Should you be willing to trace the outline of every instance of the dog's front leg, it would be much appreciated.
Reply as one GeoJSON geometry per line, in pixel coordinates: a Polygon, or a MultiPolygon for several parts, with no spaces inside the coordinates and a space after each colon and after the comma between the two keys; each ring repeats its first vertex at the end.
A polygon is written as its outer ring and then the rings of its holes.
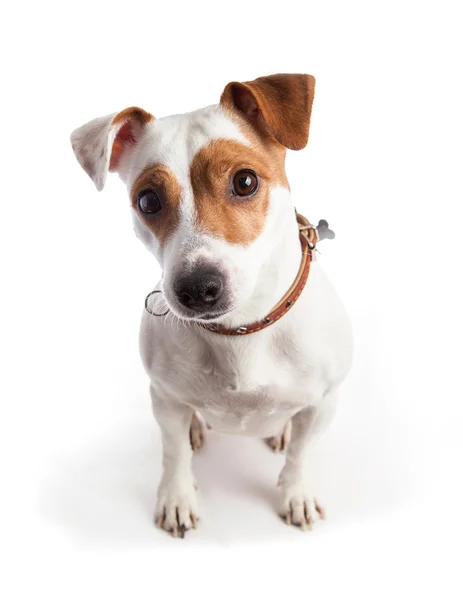
{"type": "Polygon", "coordinates": [[[315,519],[320,518],[325,519],[325,513],[315,498],[306,480],[307,476],[307,458],[308,450],[330,422],[334,411],[334,396],[327,394],[326,399],[322,408],[307,407],[295,415],[292,419],[292,428],[291,439],[288,445],[285,464],[280,474],[279,481],[282,491],[282,507],[281,512],[287,523],[300,526],[304,530],[311,529],[315,519]]]}
{"type": "Polygon", "coordinates": [[[154,415],[161,429],[163,449],[163,474],[159,485],[155,517],[156,526],[171,532],[174,537],[183,537],[186,530],[196,527],[198,516],[195,488],[195,483],[192,471],[191,462],[193,452],[190,441],[190,427],[194,411],[188,406],[178,403],[165,402],[157,396],[155,391],[151,386],[151,395],[154,415]]]}

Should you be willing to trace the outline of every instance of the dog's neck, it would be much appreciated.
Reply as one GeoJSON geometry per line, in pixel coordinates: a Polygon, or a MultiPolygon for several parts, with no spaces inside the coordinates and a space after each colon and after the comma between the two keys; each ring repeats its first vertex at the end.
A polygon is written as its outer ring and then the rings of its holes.
{"type": "Polygon", "coordinates": [[[283,227],[280,227],[279,238],[272,243],[272,248],[268,250],[268,256],[259,273],[253,293],[246,303],[225,317],[221,322],[224,326],[232,328],[253,323],[263,319],[284,296],[295,280],[301,263],[301,247],[297,223],[292,212],[283,227]]]}

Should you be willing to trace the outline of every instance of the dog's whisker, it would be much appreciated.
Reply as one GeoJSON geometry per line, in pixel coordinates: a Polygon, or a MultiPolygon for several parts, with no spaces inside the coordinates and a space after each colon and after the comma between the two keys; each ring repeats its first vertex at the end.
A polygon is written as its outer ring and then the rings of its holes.
{"type": "Polygon", "coordinates": [[[173,331],[174,331],[175,315],[172,313],[168,313],[170,314],[166,316],[169,318],[170,316],[170,326],[172,330],[173,331]]]}

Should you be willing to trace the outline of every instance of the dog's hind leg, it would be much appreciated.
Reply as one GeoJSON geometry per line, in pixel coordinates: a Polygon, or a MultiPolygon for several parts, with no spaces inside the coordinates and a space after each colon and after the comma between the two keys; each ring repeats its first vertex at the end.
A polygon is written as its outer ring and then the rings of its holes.
{"type": "Polygon", "coordinates": [[[194,452],[198,451],[204,445],[205,439],[205,427],[204,425],[196,413],[194,413],[192,419],[190,427],[190,441],[191,447],[194,452]]]}
{"type": "Polygon", "coordinates": [[[288,445],[291,438],[291,428],[292,430],[291,420],[286,423],[283,429],[279,434],[269,438],[265,438],[265,441],[270,448],[276,453],[285,451],[288,445]]]}

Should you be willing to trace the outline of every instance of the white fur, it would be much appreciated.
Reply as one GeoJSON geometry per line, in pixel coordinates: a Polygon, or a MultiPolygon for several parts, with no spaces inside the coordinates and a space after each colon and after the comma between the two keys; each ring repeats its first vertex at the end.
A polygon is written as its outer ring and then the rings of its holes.
{"type": "MultiPolygon", "coordinates": [[[[165,118],[148,124],[136,145],[121,162],[120,174],[129,188],[147,165],[158,161],[174,170],[182,189],[182,206],[180,224],[163,249],[134,211],[133,218],[137,235],[160,262],[163,270],[162,289],[166,300],[158,297],[155,305],[161,310],[168,304],[172,314],[160,319],[143,312],[140,336],[141,357],[150,379],[153,410],[162,432],[164,474],[159,488],[157,512],[166,514],[165,528],[174,528],[177,510],[186,528],[191,527],[190,514],[197,514],[194,493],[189,428],[194,411],[198,411],[213,428],[226,433],[267,437],[279,434],[292,418],[292,435],[280,481],[282,488],[282,509],[286,512],[290,506],[297,521],[305,502],[309,514],[315,514],[313,495],[306,482],[306,451],[315,438],[326,427],[333,413],[337,389],[349,370],[352,350],[350,325],[343,307],[317,261],[313,261],[307,285],[297,303],[280,321],[257,333],[240,337],[221,336],[203,329],[193,322],[181,322],[172,318],[180,313],[172,291],[172,277],[185,263],[192,264],[202,256],[211,259],[229,274],[234,309],[220,320],[228,326],[252,322],[263,317],[285,293],[295,278],[301,259],[301,249],[289,190],[275,185],[271,190],[269,211],[262,233],[246,248],[195,230],[193,193],[189,179],[190,164],[197,151],[215,138],[233,139],[248,143],[238,128],[218,105],[192,113],[165,118]]],[[[96,182],[104,181],[105,174],[97,173],[96,182]]],[[[107,161],[96,168],[107,168],[107,161]]],[[[85,136],[78,135],[79,145],[85,136]]]]}
{"type": "Polygon", "coordinates": [[[116,114],[114,113],[103,117],[97,118],[77,129],[71,134],[71,142],[75,153],[81,165],[94,182],[99,192],[103,189],[109,167],[110,157],[110,149],[117,133],[118,127],[112,127],[112,121],[116,114]]]}

